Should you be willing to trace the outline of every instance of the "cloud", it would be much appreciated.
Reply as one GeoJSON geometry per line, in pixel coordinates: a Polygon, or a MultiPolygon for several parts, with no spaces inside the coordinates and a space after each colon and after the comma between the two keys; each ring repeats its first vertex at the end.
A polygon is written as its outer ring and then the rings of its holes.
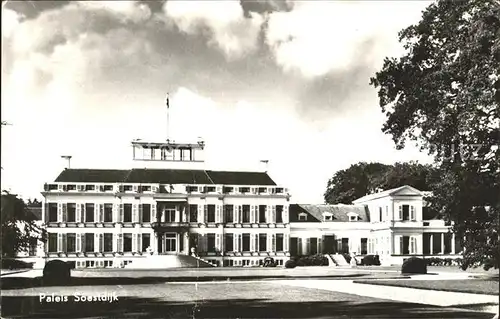
{"type": "Polygon", "coordinates": [[[239,58],[248,53],[254,52],[258,47],[258,41],[264,19],[263,15],[253,12],[249,13],[250,17],[246,18],[239,1],[222,1],[218,2],[202,1],[167,1],[164,6],[164,12],[167,17],[172,20],[179,30],[192,35],[206,32],[210,39],[209,44],[217,47],[230,59],[234,59],[239,58]]]}
{"type": "Polygon", "coordinates": [[[17,13],[16,11],[8,9],[3,7],[3,3],[2,6],[2,37],[5,38],[10,38],[15,31],[15,30],[19,25],[22,19],[24,18],[23,15],[17,13]]]}
{"type": "Polygon", "coordinates": [[[360,2],[344,1],[331,2],[317,1],[295,2],[292,10],[288,12],[276,12],[270,13],[265,36],[266,42],[272,49],[276,62],[287,72],[298,71],[308,78],[321,76],[328,73],[348,70],[359,62],[358,58],[359,54],[372,55],[381,61],[385,55],[395,53],[400,48],[397,42],[397,32],[401,29],[416,21],[420,16],[420,10],[430,3],[423,1],[398,2],[394,1],[385,2],[381,1],[373,2],[364,1],[360,2]],[[370,51],[359,52],[366,41],[371,41],[376,44],[370,51]]]}
{"type": "Polygon", "coordinates": [[[136,1],[78,1],[78,5],[84,8],[91,10],[105,10],[116,14],[124,21],[130,21],[135,23],[139,23],[145,21],[151,17],[151,11],[147,5],[136,1]]]}

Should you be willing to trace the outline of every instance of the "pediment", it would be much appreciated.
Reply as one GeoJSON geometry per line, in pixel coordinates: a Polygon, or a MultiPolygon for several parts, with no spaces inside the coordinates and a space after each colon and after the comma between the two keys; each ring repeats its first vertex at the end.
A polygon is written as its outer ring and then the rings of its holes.
{"type": "Polygon", "coordinates": [[[422,192],[415,188],[410,186],[404,186],[396,190],[389,195],[393,196],[423,196],[422,192]]]}

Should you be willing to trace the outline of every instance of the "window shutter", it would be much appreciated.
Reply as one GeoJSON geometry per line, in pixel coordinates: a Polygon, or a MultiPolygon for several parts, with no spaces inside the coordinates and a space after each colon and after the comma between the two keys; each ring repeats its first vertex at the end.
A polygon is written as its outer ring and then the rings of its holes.
{"type": "Polygon", "coordinates": [[[142,252],[142,234],[136,234],[137,238],[137,252],[142,252]]]}
{"type": "Polygon", "coordinates": [[[399,251],[396,253],[401,254],[402,254],[404,250],[403,238],[402,236],[398,236],[398,240],[399,244],[398,246],[399,250],[398,248],[399,251]]]}
{"type": "MultiPolygon", "coordinates": [[[[318,246],[317,251],[318,255],[320,253],[322,253],[322,239],[323,238],[319,237],[317,239],[317,246],[318,246]]],[[[360,252],[360,245],[358,245],[358,255],[360,252]]],[[[284,241],[284,237],[283,235],[283,239],[284,241]]],[[[283,246],[284,248],[284,245],[283,246]]]]}
{"type": "Polygon", "coordinates": [[[204,223],[207,223],[208,221],[208,205],[204,205],[203,219],[204,223]]]}
{"type": "Polygon", "coordinates": [[[199,204],[201,205],[198,205],[197,214],[197,222],[199,223],[203,223],[203,205],[199,204]]]}
{"type": "Polygon", "coordinates": [[[255,251],[258,252],[260,251],[259,242],[259,234],[255,234],[255,251]]]}
{"type": "Polygon", "coordinates": [[[139,211],[138,204],[133,204],[132,215],[132,222],[136,223],[139,222],[139,211]]]}
{"type": "Polygon", "coordinates": [[[272,236],[269,235],[271,234],[266,234],[266,248],[267,252],[270,252],[271,251],[272,243],[272,236]]]}
{"type": "Polygon", "coordinates": [[[99,234],[99,250],[100,252],[104,252],[104,234],[100,233],[102,234],[99,234]]]}
{"type": "Polygon", "coordinates": [[[411,205],[413,206],[410,206],[410,220],[414,221],[415,219],[416,221],[415,210],[415,206],[411,205]]]}
{"type": "Polygon", "coordinates": [[[44,208],[43,221],[44,223],[48,223],[49,221],[49,204],[47,203],[45,203],[43,207],[44,208]]]}
{"type": "Polygon", "coordinates": [[[272,252],[276,252],[276,234],[272,234],[271,237],[271,250],[272,252]]]}
{"type": "Polygon", "coordinates": [[[132,247],[131,251],[133,252],[136,252],[137,250],[137,239],[136,235],[138,234],[132,233],[132,240],[130,241],[132,241],[131,245],[132,243],[132,247]]]}
{"type": "Polygon", "coordinates": [[[119,211],[118,222],[123,222],[124,218],[124,204],[119,204],[119,211]]]}
{"type": "Polygon", "coordinates": [[[233,234],[233,252],[237,252],[239,250],[238,243],[238,234],[233,234]]]}
{"type": "Polygon", "coordinates": [[[216,234],[216,241],[215,243],[216,247],[216,251],[220,252],[221,250],[222,252],[221,234],[216,234]]]}
{"type": "Polygon", "coordinates": [[[99,220],[100,222],[104,222],[104,210],[105,204],[101,204],[100,206],[99,213],[99,220]]]}
{"type": "Polygon", "coordinates": [[[267,224],[271,223],[271,209],[269,205],[267,205],[266,208],[266,223],[269,223],[267,224]]]}
{"type": "Polygon", "coordinates": [[[156,217],[157,211],[157,205],[158,204],[155,203],[151,204],[151,219],[150,217],[151,222],[160,222],[157,219],[157,215],[156,217]]]}
{"type": "Polygon", "coordinates": [[[238,205],[238,223],[242,223],[243,220],[242,215],[242,205],[238,205]]]}
{"type": "Polygon", "coordinates": [[[62,206],[62,222],[66,222],[67,220],[67,203],[63,203],[62,206]]]}
{"type": "Polygon", "coordinates": [[[57,206],[58,204],[57,214],[58,212],[57,219],[58,222],[62,222],[62,216],[63,208],[62,203],[58,203],[57,206]]]}
{"type": "Polygon", "coordinates": [[[272,210],[271,223],[276,223],[276,207],[277,206],[273,205],[271,207],[272,210]]]}
{"type": "Polygon", "coordinates": [[[255,241],[254,237],[256,235],[251,233],[250,236],[250,250],[251,252],[255,251],[255,241]]]}
{"type": "Polygon", "coordinates": [[[220,205],[216,205],[215,220],[216,223],[220,223],[222,222],[221,217],[221,207],[220,205]]]}
{"type": "Polygon", "coordinates": [[[122,234],[118,234],[117,245],[117,251],[119,252],[123,252],[123,236],[122,234]]]}
{"type": "Polygon", "coordinates": [[[252,205],[250,207],[250,223],[255,223],[255,207],[256,206],[252,205]]]}
{"type": "Polygon", "coordinates": [[[100,246],[99,235],[100,234],[96,233],[94,235],[94,252],[100,252],[100,246]]]}
{"type": "Polygon", "coordinates": [[[237,205],[233,205],[233,212],[232,210],[233,216],[233,223],[238,223],[238,218],[237,220],[238,214],[238,208],[237,208],[238,206],[237,205]]]}
{"type": "Polygon", "coordinates": [[[139,204],[138,207],[139,210],[138,215],[138,222],[142,222],[144,220],[143,217],[143,208],[144,204],[139,204]]]}
{"type": "Polygon", "coordinates": [[[101,205],[97,203],[95,203],[94,206],[95,206],[94,213],[94,220],[95,222],[99,222],[101,221],[100,218],[100,209],[101,205]]]}
{"type": "Polygon", "coordinates": [[[302,247],[302,238],[299,237],[297,240],[297,253],[299,256],[303,254],[302,247]]]}
{"type": "Polygon", "coordinates": [[[62,250],[63,252],[67,252],[67,234],[62,234],[62,250]]]}
{"type": "Polygon", "coordinates": [[[283,205],[283,211],[282,215],[283,213],[282,220],[283,218],[283,223],[289,223],[289,209],[288,205],[283,205]]]}
{"type": "Polygon", "coordinates": [[[81,250],[82,252],[86,252],[86,240],[85,235],[83,232],[81,235],[80,233],[81,241],[81,250]]]}
{"type": "Polygon", "coordinates": [[[398,208],[398,220],[402,220],[403,210],[403,209],[402,205],[399,205],[398,208]]]}
{"type": "Polygon", "coordinates": [[[283,241],[284,239],[283,248],[286,253],[287,252],[289,251],[289,236],[290,235],[286,234],[282,237],[284,238],[283,241]]]}
{"type": "Polygon", "coordinates": [[[82,203],[81,206],[81,220],[82,224],[84,222],[86,222],[86,217],[85,215],[86,211],[86,207],[84,203],[82,203]]]}
{"type": "Polygon", "coordinates": [[[75,235],[76,239],[76,244],[75,251],[78,252],[82,252],[82,247],[81,238],[80,234],[77,234],[75,235]]]}

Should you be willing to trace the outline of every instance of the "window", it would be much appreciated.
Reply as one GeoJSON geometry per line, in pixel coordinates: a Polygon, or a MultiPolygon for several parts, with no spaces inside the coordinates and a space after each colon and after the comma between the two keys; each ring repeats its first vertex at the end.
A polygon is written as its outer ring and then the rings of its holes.
{"type": "Polygon", "coordinates": [[[85,185],[85,191],[94,191],[95,189],[95,185],[85,185]]]}
{"type": "Polygon", "coordinates": [[[267,251],[267,235],[262,233],[260,234],[259,235],[259,251],[263,252],[267,251]]]}
{"type": "Polygon", "coordinates": [[[227,223],[232,223],[233,221],[233,205],[225,205],[224,208],[224,221],[227,223]]]}
{"type": "Polygon", "coordinates": [[[310,250],[309,252],[312,256],[313,255],[317,254],[317,238],[310,238],[310,248],[309,246],[310,250]]]}
{"type": "Polygon", "coordinates": [[[124,212],[123,218],[123,222],[132,222],[132,204],[123,204],[124,212]]]}
{"type": "Polygon", "coordinates": [[[94,222],[94,204],[90,203],[91,204],[87,203],[86,205],[85,203],[85,221],[88,222],[94,222]]]}
{"type": "Polygon", "coordinates": [[[416,254],[417,252],[417,242],[416,237],[410,237],[410,249],[409,253],[412,254],[416,254]]]}
{"type": "Polygon", "coordinates": [[[326,213],[322,216],[324,216],[324,221],[331,221],[333,220],[333,216],[331,214],[327,213],[326,213]]]}
{"type": "Polygon", "coordinates": [[[142,234],[142,252],[145,252],[150,245],[150,234],[142,234]]]}
{"type": "Polygon", "coordinates": [[[151,191],[151,186],[141,186],[141,192],[147,192],[151,191]]]}
{"type": "Polygon", "coordinates": [[[284,249],[284,235],[282,234],[276,234],[276,251],[278,252],[282,252],[284,249]]]}
{"type": "Polygon", "coordinates": [[[76,220],[76,204],[74,203],[68,203],[67,206],[67,222],[75,222],[76,220]]]}
{"type": "Polygon", "coordinates": [[[130,185],[127,185],[123,186],[123,191],[127,192],[128,191],[132,191],[132,186],[130,185]]]}
{"type": "Polygon", "coordinates": [[[104,205],[104,222],[113,222],[113,205],[109,203],[105,204],[104,205]]]}
{"type": "Polygon", "coordinates": [[[215,235],[214,233],[211,233],[207,234],[207,246],[208,252],[216,252],[215,239],[215,235]]]}
{"type": "Polygon", "coordinates": [[[189,205],[190,222],[197,222],[198,216],[198,205],[189,205]]]}
{"type": "Polygon", "coordinates": [[[104,236],[104,252],[112,252],[113,250],[113,234],[111,233],[105,233],[104,236]]]}
{"type": "Polygon", "coordinates": [[[307,214],[305,213],[300,213],[298,216],[298,220],[301,221],[306,221],[307,219],[307,214]]]}
{"type": "Polygon", "coordinates": [[[361,238],[361,253],[362,255],[366,255],[368,253],[367,250],[368,250],[367,247],[367,240],[369,239],[365,238],[361,238]]]}
{"type": "Polygon", "coordinates": [[[85,241],[85,247],[84,252],[94,252],[94,233],[87,233],[84,235],[85,241]]]}
{"type": "Polygon", "coordinates": [[[249,223],[250,221],[250,205],[244,205],[242,206],[243,214],[243,223],[249,223]]]}
{"type": "Polygon", "coordinates": [[[142,204],[142,222],[144,222],[146,223],[151,221],[151,204],[142,204]]]}
{"type": "Polygon", "coordinates": [[[175,217],[175,213],[176,211],[174,207],[172,206],[168,206],[170,207],[165,208],[164,212],[165,216],[165,222],[170,223],[176,222],[175,217]]]}
{"type": "Polygon", "coordinates": [[[409,245],[410,237],[408,236],[402,236],[400,239],[400,254],[407,255],[409,254],[409,245]]]}
{"type": "Polygon", "coordinates": [[[67,189],[68,191],[72,191],[76,190],[76,185],[67,185],[67,189]]]}
{"type": "Polygon", "coordinates": [[[215,205],[211,204],[210,204],[206,206],[208,206],[208,218],[207,222],[210,223],[215,223],[215,205]]]}
{"type": "Polygon", "coordinates": [[[233,241],[233,234],[226,234],[225,237],[225,251],[228,252],[232,251],[234,250],[233,241]]]}
{"type": "Polygon", "coordinates": [[[265,223],[266,221],[266,209],[267,209],[266,205],[259,205],[259,222],[261,223],[265,223]]]}
{"type": "Polygon", "coordinates": [[[57,203],[49,203],[48,207],[49,213],[49,222],[57,222],[58,220],[58,208],[57,203]]]}
{"type": "Polygon", "coordinates": [[[76,252],[76,234],[74,233],[68,233],[67,236],[67,245],[66,250],[68,253],[72,253],[76,252]]]}
{"type": "Polygon", "coordinates": [[[283,205],[276,205],[276,223],[283,223],[283,205]]]}
{"type": "Polygon", "coordinates": [[[132,234],[130,233],[126,233],[124,234],[123,251],[126,252],[131,252],[132,250],[132,234]]]}
{"type": "Polygon", "coordinates": [[[381,221],[382,223],[383,219],[383,214],[382,207],[379,207],[379,221],[381,221]]]}
{"type": "Polygon", "coordinates": [[[58,247],[57,246],[57,233],[49,233],[48,236],[48,252],[57,252],[58,247]]]}
{"type": "Polygon", "coordinates": [[[245,252],[249,252],[250,250],[250,234],[243,234],[242,239],[242,251],[245,252]]]}
{"type": "Polygon", "coordinates": [[[104,191],[112,191],[113,189],[113,185],[104,185],[104,191]]]}
{"type": "Polygon", "coordinates": [[[410,206],[408,205],[404,205],[400,206],[402,207],[402,220],[404,220],[406,221],[410,219],[410,206]]]}

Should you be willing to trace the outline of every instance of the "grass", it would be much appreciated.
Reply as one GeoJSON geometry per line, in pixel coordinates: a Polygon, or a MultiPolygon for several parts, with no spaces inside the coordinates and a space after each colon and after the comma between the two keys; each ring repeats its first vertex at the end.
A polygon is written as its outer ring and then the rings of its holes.
{"type": "Polygon", "coordinates": [[[430,290],[469,293],[477,294],[498,295],[499,293],[499,283],[498,278],[495,279],[480,279],[458,280],[375,280],[356,280],[355,283],[370,284],[374,285],[391,286],[430,290]]]}
{"type": "Polygon", "coordinates": [[[161,283],[142,285],[121,286],[113,285],[98,287],[93,286],[75,287],[44,287],[2,292],[2,316],[7,317],[36,318],[80,318],[84,317],[101,318],[272,318],[435,318],[492,318],[488,314],[451,308],[399,302],[316,289],[286,286],[269,282],[256,282],[254,283],[234,283],[168,284],[161,283]],[[77,292],[83,295],[107,292],[111,293],[116,292],[119,301],[111,303],[101,302],[79,303],[70,297],[77,292]],[[40,302],[39,293],[48,295],[52,294],[69,296],[68,302],[56,303],[40,302]]]}

